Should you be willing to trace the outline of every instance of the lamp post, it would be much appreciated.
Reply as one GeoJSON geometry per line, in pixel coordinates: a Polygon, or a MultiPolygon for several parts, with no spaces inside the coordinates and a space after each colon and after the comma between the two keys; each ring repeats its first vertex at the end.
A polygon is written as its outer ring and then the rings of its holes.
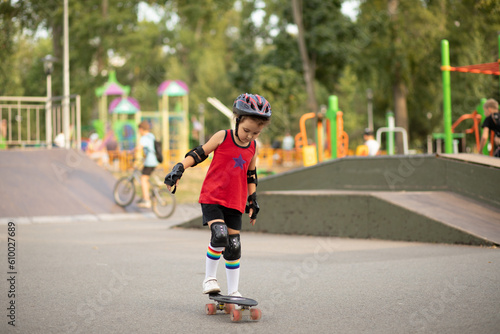
{"type": "Polygon", "coordinates": [[[372,130],[374,130],[373,119],[373,104],[372,102],[373,98],[373,94],[372,89],[368,88],[366,91],[368,104],[368,111],[367,109],[368,115],[368,128],[372,130]]]}
{"type": "Polygon", "coordinates": [[[52,55],[48,55],[42,59],[45,73],[47,78],[47,94],[45,122],[46,128],[46,144],[49,149],[52,147],[52,90],[51,75],[53,71],[53,63],[57,60],[52,55]]]}
{"type": "Polygon", "coordinates": [[[63,130],[65,141],[64,147],[69,150],[70,146],[70,87],[69,64],[69,35],[68,0],[64,0],[63,5],[63,37],[64,41],[63,54],[63,101],[62,105],[63,109],[63,130]]]}

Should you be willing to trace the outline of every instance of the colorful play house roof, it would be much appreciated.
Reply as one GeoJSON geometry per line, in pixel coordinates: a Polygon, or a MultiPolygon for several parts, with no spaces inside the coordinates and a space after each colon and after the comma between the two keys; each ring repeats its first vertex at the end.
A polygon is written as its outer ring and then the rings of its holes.
{"type": "Polygon", "coordinates": [[[157,92],[159,97],[160,96],[184,96],[188,94],[189,90],[187,84],[180,80],[167,80],[162,83],[159,87],[157,92]]]}
{"type": "Polygon", "coordinates": [[[115,71],[110,71],[109,75],[108,80],[104,85],[96,89],[95,92],[97,97],[100,97],[104,95],[108,96],[111,95],[128,95],[130,92],[130,86],[125,86],[120,84],[117,80],[115,71]]]}
{"type": "Polygon", "coordinates": [[[109,113],[124,114],[134,114],[139,111],[140,111],[140,106],[137,100],[131,97],[118,97],[113,100],[110,104],[108,109],[109,113]]]}

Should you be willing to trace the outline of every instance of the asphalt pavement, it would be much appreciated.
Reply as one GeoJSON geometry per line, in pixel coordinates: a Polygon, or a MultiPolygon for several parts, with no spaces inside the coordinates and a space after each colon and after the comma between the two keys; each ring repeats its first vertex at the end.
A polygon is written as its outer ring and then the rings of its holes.
{"type": "MultiPolygon", "coordinates": [[[[1,333],[455,333],[500,333],[500,250],[493,248],[386,241],[246,233],[242,234],[242,250],[240,291],[243,295],[257,300],[262,311],[262,320],[233,323],[226,314],[205,315],[204,305],[210,301],[201,292],[206,250],[209,239],[209,229],[182,229],[174,227],[186,218],[178,215],[166,220],[152,218],[39,222],[0,222],[0,268],[3,278],[0,287],[1,333]]],[[[223,262],[219,266],[218,276],[222,289],[227,288],[223,262]]]]}

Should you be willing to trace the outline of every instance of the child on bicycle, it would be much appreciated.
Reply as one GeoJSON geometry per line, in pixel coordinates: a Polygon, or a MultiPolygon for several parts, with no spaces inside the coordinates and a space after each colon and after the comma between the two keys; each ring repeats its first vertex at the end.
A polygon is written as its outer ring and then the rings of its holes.
{"type": "Polygon", "coordinates": [[[188,168],[195,166],[206,159],[210,153],[215,152],[203,184],[199,199],[202,210],[204,227],[208,225],[211,231],[211,237],[206,256],[206,267],[205,278],[203,282],[203,294],[217,293],[221,291],[216,278],[217,267],[221,256],[225,258],[228,290],[228,295],[241,296],[238,291],[239,281],[241,251],[240,234],[243,212],[249,213],[250,223],[254,226],[259,209],[256,193],[257,181],[256,167],[257,153],[257,145],[256,140],[266,125],[270,124],[271,112],[271,106],[262,95],[242,94],[236,98],[233,104],[233,113],[236,118],[235,130],[230,129],[217,131],[203,146],[199,146],[188,152],[182,162],[176,164],[170,173],[165,176],[165,183],[170,191],[173,187],[174,194],[183,172],[188,168]]]}
{"type": "Polygon", "coordinates": [[[159,164],[155,154],[154,141],[155,143],[155,136],[150,131],[150,125],[148,121],[145,120],[140,123],[138,127],[140,136],[141,136],[137,149],[139,153],[144,159],[144,166],[142,171],[141,180],[142,199],[141,199],[136,203],[140,207],[147,208],[151,208],[151,204],[149,186],[149,180],[152,173],[158,164],[159,164]]]}

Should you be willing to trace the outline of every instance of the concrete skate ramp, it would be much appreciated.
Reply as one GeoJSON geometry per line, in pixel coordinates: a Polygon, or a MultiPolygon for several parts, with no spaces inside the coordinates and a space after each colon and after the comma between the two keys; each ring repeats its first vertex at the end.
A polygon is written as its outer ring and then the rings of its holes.
{"type": "MultiPolygon", "coordinates": [[[[256,226],[252,227],[244,220],[243,229],[273,233],[362,238],[482,245],[500,244],[500,159],[473,155],[449,155],[443,156],[423,155],[364,158],[347,157],[273,176],[260,180],[258,190],[258,199],[261,210],[256,226]]],[[[201,219],[196,219],[183,225],[190,227],[201,226],[201,219]]]]}
{"type": "Polygon", "coordinates": [[[443,191],[417,192],[383,192],[319,190],[309,191],[274,191],[264,192],[259,196],[262,213],[259,217],[258,225],[252,228],[263,232],[295,234],[398,240],[426,242],[486,245],[500,244],[500,210],[455,193],[443,191]]]}
{"type": "Polygon", "coordinates": [[[112,195],[115,179],[112,174],[99,167],[82,152],[73,150],[57,149],[50,150],[14,150],[0,151],[0,218],[44,216],[64,216],[115,213],[125,213],[124,209],[115,204],[112,195]]]}

